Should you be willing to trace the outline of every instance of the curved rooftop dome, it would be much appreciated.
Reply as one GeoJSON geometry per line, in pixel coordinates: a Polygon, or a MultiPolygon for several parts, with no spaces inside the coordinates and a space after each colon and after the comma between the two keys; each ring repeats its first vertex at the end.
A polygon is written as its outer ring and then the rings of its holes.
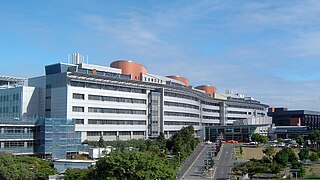
{"type": "Polygon", "coordinates": [[[201,85],[194,88],[205,91],[205,95],[206,94],[212,97],[214,96],[214,93],[216,93],[217,89],[214,87],[210,85],[201,85]]]}
{"type": "Polygon", "coordinates": [[[170,76],[166,76],[166,77],[177,80],[181,82],[186,86],[189,86],[189,80],[186,78],[176,75],[172,75],[170,76]]]}
{"type": "Polygon", "coordinates": [[[110,67],[115,68],[121,69],[122,70],[122,74],[129,74],[131,75],[131,79],[136,80],[140,80],[141,76],[141,73],[147,73],[147,68],[144,66],[138,63],[128,60],[117,60],[119,61],[115,61],[110,64],[110,67]]]}

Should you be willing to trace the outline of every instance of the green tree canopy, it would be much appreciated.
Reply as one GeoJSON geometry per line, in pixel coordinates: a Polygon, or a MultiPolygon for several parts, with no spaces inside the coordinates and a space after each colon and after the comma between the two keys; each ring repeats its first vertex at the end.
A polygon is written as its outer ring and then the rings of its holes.
{"type": "Polygon", "coordinates": [[[0,153],[0,179],[47,179],[49,175],[51,175],[55,174],[55,170],[52,167],[50,162],[37,158],[32,157],[24,156],[17,157],[11,154],[4,153],[0,153]]]}
{"type": "Polygon", "coordinates": [[[285,148],[282,149],[282,150],[277,153],[276,154],[273,159],[276,161],[274,162],[276,162],[283,167],[287,167],[289,162],[292,164],[296,164],[298,162],[298,158],[292,149],[292,148],[285,147],[285,148]]]}
{"type": "Polygon", "coordinates": [[[251,136],[251,140],[255,142],[266,143],[268,140],[269,139],[265,136],[261,135],[257,133],[256,133],[251,136]]]}
{"type": "Polygon", "coordinates": [[[310,135],[310,140],[317,145],[315,146],[318,147],[319,147],[320,141],[320,130],[313,130],[310,135]]]}
{"type": "Polygon", "coordinates": [[[308,158],[313,162],[317,162],[319,160],[319,156],[315,153],[311,153],[310,157],[308,158]]]}
{"type": "Polygon", "coordinates": [[[65,171],[65,175],[64,179],[67,180],[82,180],[91,179],[88,176],[88,175],[90,171],[90,169],[80,169],[76,168],[74,169],[68,169],[65,171]]]}
{"type": "Polygon", "coordinates": [[[303,148],[303,150],[302,148],[298,154],[300,160],[304,160],[308,159],[309,155],[309,149],[305,148],[303,148]]]}
{"type": "Polygon", "coordinates": [[[175,169],[170,167],[167,163],[166,159],[153,154],[149,152],[125,151],[121,152],[122,151],[116,151],[111,153],[109,157],[105,157],[99,160],[90,175],[94,179],[134,179],[132,180],[141,179],[176,179],[176,173],[175,169]]]}
{"type": "Polygon", "coordinates": [[[297,143],[301,146],[304,142],[303,136],[302,138],[300,135],[295,138],[295,139],[297,143]]]}
{"type": "Polygon", "coordinates": [[[274,147],[269,147],[265,149],[264,148],[263,153],[269,157],[272,157],[275,153],[276,152],[274,147]]]}

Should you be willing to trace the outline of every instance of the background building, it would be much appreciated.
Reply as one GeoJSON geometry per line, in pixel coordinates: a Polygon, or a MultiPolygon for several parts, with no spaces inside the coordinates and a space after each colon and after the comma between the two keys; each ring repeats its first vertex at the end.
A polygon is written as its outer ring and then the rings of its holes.
{"type": "Polygon", "coordinates": [[[267,115],[271,117],[272,117],[272,121],[273,125],[269,131],[270,133],[270,137],[274,138],[274,139],[278,138],[282,138],[286,139],[290,138],[294,138],[299,135],[304,136],[308,136],[311,132],[313,130],[319,130],[320,128],[320,112],[304,110],[287,110],[287,108],[269,108],[268,111],[267,115]]]}
{"type": "Polygon", "coordinates": [[[106,140],[121,140],[137,138],[150,138],[159,136],[160,132],[164,133],[167,138],[171,136],[184,126],[193,125],[195,130],[199,137],[204,138],[205,132],[205,127],[214,126],[224,126],[261,124],[266,125],[267,119],[265,111],[268,106],[252,98],[239,94],[233,94],[229,91],[224,94],[219,94],[214,86],[204,85],[195,87],[191,86],[187,78],[179,76],[164,76],[149,74],[146,67],[137,63],[125,60],[115,61],[108,67],[83,63],[83,57],[77,53],[72,60],[73,64],[59,63],[45,66],[45,75],[28,79],[28,84],[24,83],[19,86],[10,86],[0,89],[0,97],[5,100],[0,102],[0,117],[32,117],[60,119],[69,119],[75,121],[75,131],[81,133],[81,141],[88,140],[98,140],[101,136],[106,140]]]}

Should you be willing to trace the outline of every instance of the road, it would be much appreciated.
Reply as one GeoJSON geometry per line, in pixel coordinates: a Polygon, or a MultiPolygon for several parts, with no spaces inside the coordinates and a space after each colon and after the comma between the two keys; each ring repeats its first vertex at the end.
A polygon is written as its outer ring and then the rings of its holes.
{"type": "Polygon", "coordinates": [[[208,145],[200,145],[186,160],[181,167],[181,169],[179,173],[178,174],[177,179],[193,180],[194,179],[201,179],[201,177],[204,167],[204,161],[205,155],[210,146],[208,145]]]}
{"type": "Polygon", "coordinates": [[[216,180],[225,180],[230,179],[231,173],[231,169],[233,165],[233,158],[234,144],[224,144],[223,148],[221,150],[220,155],[220,159],[219,156],[215,163],[216,167],[216,170],[214,178],[216,180]]]}

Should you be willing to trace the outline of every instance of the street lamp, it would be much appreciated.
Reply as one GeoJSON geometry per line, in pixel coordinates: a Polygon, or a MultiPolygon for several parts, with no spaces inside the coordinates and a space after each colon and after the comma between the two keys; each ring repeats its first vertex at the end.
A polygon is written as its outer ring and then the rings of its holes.
{"type": "Polygon", "coordinates": [[[180,150],[178,153],[179,163],[179,167],[180,165],[180,150]]]}

